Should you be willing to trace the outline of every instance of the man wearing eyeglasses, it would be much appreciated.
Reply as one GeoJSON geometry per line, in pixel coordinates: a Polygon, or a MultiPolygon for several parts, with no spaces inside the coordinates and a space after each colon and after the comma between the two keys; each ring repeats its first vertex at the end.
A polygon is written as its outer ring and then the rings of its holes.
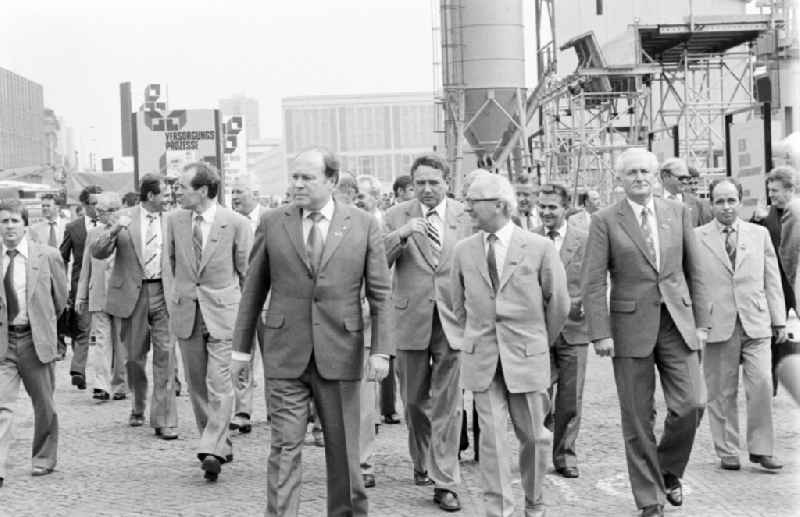
{"type": "Polygon", "coordinates": [[[711,221],[713,217],[710,204],[694,195],[691,189],[693,178],[683,160],[679,158],[669,158],[662,163],[660,169],[660,176],[664,191],[664,198],[674,200],[684,204],[690,212],[693,227],[701,226],[711,221]]]}
{"type": "Polygon", "coordinates": [[[516,214],[512,217],[512,221],[523,229],[529,231],[535,231],[541,224],[537,210],[537,193],[536,188],[530,175],[524,173],[519,175],[514,186],[517,202],[517,209],[516,214]]]}
{"type": "Polygon", "coordinates": [[[702,266],[689,212],[685,206],[674,201],[655,198],[653,194],[658,166],[656,155],[642,149],[628,149],[617,160],[617,177],[624,189],[627,198],[602,210],[592,219],[586,250],[584,306],[588,321],[589,337],[598,356],[612,358],[619,401],[629,476],[636,505],[640,508],[642,517],[662,516],[665,499],[675,506],[683,504],[681,478],[688,463],[696,431],[705,403],[705,387],[700,367],[700,358],[711,324],[708,294],[702,275],[702,266]],[[660,443],[656,443],[654,432],[654,398],[657,367],[668,410],[660,443]]]}

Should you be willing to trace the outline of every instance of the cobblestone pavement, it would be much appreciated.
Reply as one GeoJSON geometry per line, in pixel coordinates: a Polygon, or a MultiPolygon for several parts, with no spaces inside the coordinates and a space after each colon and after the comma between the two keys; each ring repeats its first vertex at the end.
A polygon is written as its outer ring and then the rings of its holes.
{"type": "MultiPolygon", "coordinates": [[[[268,433],[262,395],[257,397],[254,429],[250,435],[234,435],[235,462],[224,466],[218,483],[206,484],[192,449],[198,437],[187,395],[179,398],[180,440],[169,442],[156,439],[149,427],[132,428],[127,425],[129,401],[96,403],[87,391],[80,392],[69,385],[67,361],[58,363],[56,400],[61,424],[59,462],[55,473],[38,479],[29,476],[32,415],[29,400],[22,391],[17,406],[16,430],[5,487],[0,489],[0,515],[82,515],[170,516],[231,515],[251,516],[263,514],[265,503],[265,476],[268,433]]],[[[776,453],[786,464],[779,474],[768,473],[747,463],[746,451],[742,454],[743,468],[738,472],[721,471],[712,450],[707,421],[702,422],[684,481],[685,504],[680,508],[666,507],[667,516],[800,516],[800,411],[784,393],[775,400],[776,453]]],[[[636,514],[627,478],[617,402],[610,362],[590,354],[584,405],[585,414],[579,443],[580,479],[567,480],[549,472],[545,481],[545,495],[549,516],[632,516],[636,514]]],[[[383,426],[377,440],[376,469],[377,487],[368,491],[371,515],[417,517],[443,515],[432,503],[432,489],[413,486],[406,446],[404,425],[383,426]]],[[[325,515],[325,474],[323,449],[307,445],[303,455],[304,475],[301,516],[325,515]]],[[[473,460],[462,461],[461,516],[482,516],[480,472],[473,460]]],[[[658,435],[664,415],[663,401],[659,399],[658,435]]],[[[518,477],[515,483],[516,502],[523,502],[518,477]]],[[[509,429],[509,441],[516,442],[509,429]]]]}

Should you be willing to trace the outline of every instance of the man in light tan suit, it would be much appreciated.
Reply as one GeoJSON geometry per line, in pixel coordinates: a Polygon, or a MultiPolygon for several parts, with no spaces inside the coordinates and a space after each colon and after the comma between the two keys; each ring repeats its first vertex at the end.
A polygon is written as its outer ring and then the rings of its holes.
{"type": "Polygon", "coordinates": [[[167,296],[172,329],[178,338],[196,422],[201,437],[197,452],[207,481],[216,481],[223,463],[233,461],[233,452],[228,430],[233,406],[233,388],[231,374],[233,328],[245,279],[252,238],[249,223],[244,217],[216,203],[221,181],[217,171],[201,161],[185,166],[178,184],[178,196],[182,209],[171,212],[167,218],[166,247],[169,273],[174,282],[167,296]]]}
{"type": "Polygon", "coordinates": [[[491,516],[511,516],[513,511],[510,447],[506,440],[509,413],[520,444],[519,465],[525,497],[525,517],[543,516],[545,512],[542,488],[552,437],[544,422],[549,409],[550,350],[566,321],[570,306],[565,271],[554,245],[543,237],[516,227],[510,220],[517,202],[511,184],[501,175],[478,177],[469,189],[466,201],[469,213],[481,231],[457,244],[454,252],[451,279],[453,309],[464,335],[459,341],[462,349],[462,379],[464,388],[473,391],[480,423],[480,467],[485,483],[485,514],[491,516]]]}
{"type": "Polygon", "coordinates": [[[778,469],[783,467],[774,456],[774,433],[772,415],[772,391],[770,342],[774,333],[776,344],[785,342],[786,315],[777,258],[767,230],[763,227],[740,220],[736,211],[741,204],[742,188],[733,178],[722,178],[711,183],[710,189],[712,209],[715,219],[695,230],[700,244],[700,255],[712,305],[711,324],[703,365],[708,391],[708,415],[715,451],[720,458],[722,469],[739,471],[739,418],[737,404],[740,363],[743,371],[747,406],[747,444],[751,462],[756,463],[767,469],[778,469]]]}
{"type": "Polygon", "coordinates": [[[68,287],[63,263],[57,250],[27,239],[22,215],[23,207],[19,200],[2,200],[0,204],[0,234],[2,241],[0,248],[0,270],[3,274],[3,287],[0,291],[0,487],[3,487],[9,450],[12,442],[12,418],[21,379],[32,402],[34,413],[32,453],[32,476],[40,476],[52,473],[57,461],[58,433],[58,419],[54,402],[54,362],[57,356],[56,333],[56,322],[66,305],[68,287]]]}

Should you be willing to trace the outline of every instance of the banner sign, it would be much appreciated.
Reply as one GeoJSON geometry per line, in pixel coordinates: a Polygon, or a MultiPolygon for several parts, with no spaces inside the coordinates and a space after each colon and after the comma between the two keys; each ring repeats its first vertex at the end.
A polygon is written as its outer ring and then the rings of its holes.
{"type": "Polygon", "coordinates": [[[766,205],[767,199],[765,184],[765,175],[766,171],[765,156],[764,121],[759,116],[747,121],[732,123],[729,128],[731,161],[730,166],[731,176],[736,179],[742,184],[743,190],[742,206],[740,210],[740,217],[746,220],[750,218],[758,205],[766,205]]]}

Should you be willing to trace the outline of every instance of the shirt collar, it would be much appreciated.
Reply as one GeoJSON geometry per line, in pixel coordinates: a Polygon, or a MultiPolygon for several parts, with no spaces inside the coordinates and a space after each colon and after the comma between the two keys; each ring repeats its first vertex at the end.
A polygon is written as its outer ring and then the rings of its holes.
{"type": "MultiPolygon", "coordinates": [[[[738,217],[736,217],[734,221],[731,225],[731,226],[736,233],[740,232],[739,231],[739,221],[740,221],[738,217]]],[[[721,224],[718,219],[714,218],[714,222],[716,226],[720,233],[723,233],[724,228],[725,230],[725,225],[721,224]]]]}
{"type": "Polygon", "coordinates": [[[558,237],[563,239],[565,237],[567,230],[567,223],[566,218],[562,221],[562,225],[558,228],[555,229],[556,232],[558,232],[558,237]]]}
{"type": "Polygon", "coordinates": [[[15,248],[10,248],[6,247],[6,251],[13,249],[15,249],[21,256],[27,260],[29,254],[29,250],[27,238],[27,235],[24,235],[18,244],[15,248]]]}
{"type": "Polygon", "coordinates": [[[256,221],[258,217],[259,213],[259,206],[257,203],[256,206],[248,213],[247,217],[252,221],[256,221]]]}
{"type": "Polygon", "coordinates": [[[629,198],[626,198],[635,215],[638,220],[641,216],[642,209],[646,207],[648,210],[649,214],[653,215],[655,214],[654,205],[654,199],[651,195],[645,206],[637,203],[629,198]]]}
{"type": "MultiPolygon", "coordinates": [[[[319,211],[327,221],[331,221],[333,216],[335,205],[332,197],[329,197],[326,203],[319,211]]],[[[315,210],[309,210],[301,209],[301,217],[306,217],[311,214],[315,210]]]]}
{"type": "MultiPolygon", "coordinates": [[[[446,201],[447,197],[445,196],[439,204],[435,207],[433,209],[442,221],[446,220],[445,219],[446,209],[446,201]]],[[[423,214],[423,216],[427,216],[428,212],[432,210],[420,202],[420,206],[423,214]]]]}
{"type": "MultiPolygon", "coordinates": [[[[506,224],[495,232],[493,232],[501,246],[508,247],[510,242],[514,227],[514,224],[509,220],[506,224]]],[[[484,243],[488,243],[488,237],[491,233],[483,231],[483,237],[484,243]]]]}
{"type": "Polygon", "coordinates": [[[194,216],[200,215],[202,217],[203,221],[209,223],[213,223],[217,209],[217,204],[215,200],[206,210],[199,214],[195,212],[194,216]]]}

